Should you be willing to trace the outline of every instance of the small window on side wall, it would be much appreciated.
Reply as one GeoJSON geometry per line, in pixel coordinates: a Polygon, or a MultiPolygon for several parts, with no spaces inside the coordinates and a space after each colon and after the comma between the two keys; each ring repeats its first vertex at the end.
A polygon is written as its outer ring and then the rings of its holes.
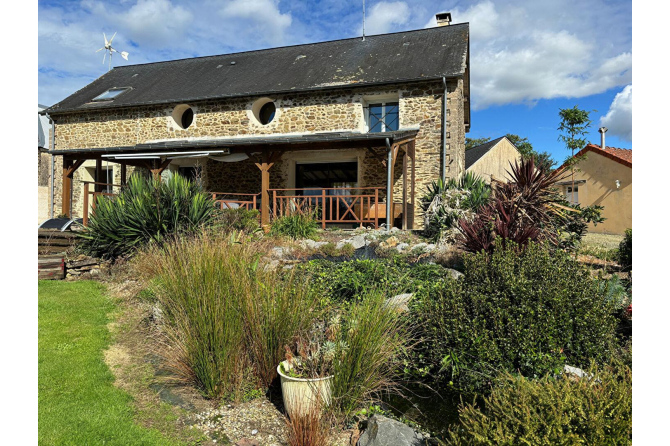
{"type": "Polygon", "coordinates": [[[398,130],[399,126],[399,102],[382,102],[380,103],[372,103],[368,105],[368,112],[367,116],[369,132],[371,133],[380,132],[385,132],[398,130]]]}
{"type": "Polygon", "coordinates": [[[566,199],[570,204],[574,205],[579,204],[579,199],[578,194],[579,190],[579,186],[575,185],[573,186],[566,186],[565,189],[565,193],[566,199]]]}

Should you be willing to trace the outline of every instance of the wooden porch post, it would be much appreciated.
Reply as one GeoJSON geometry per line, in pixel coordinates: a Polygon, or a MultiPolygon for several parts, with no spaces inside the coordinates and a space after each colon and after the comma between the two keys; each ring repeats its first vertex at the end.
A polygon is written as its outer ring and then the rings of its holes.
{"type": "Polygon", "coordinates": [[[67,216],[71,216],[71,202],[72,182],[69,176],[68,171],[72,164],[71,160],[64,158],[63,161],[62,184],[62,211],[61,213],[67,216]]]}
{"type": "Polygon", "coordinates": [[[389,154],[389,162],[387,162],[387,203],[386,222],[387,230],[391,230],[393,226],[394,214],[393,190],[394,188],[394,169],[399,148],[399,144],[393,144],[390,149],[389,154]]]}
{"type": "Polygon", "coordinates": [[[62,194],[62,214],[63,214],[71,218],[72,211],[71,207],[72,185],[72,180],[74,172],[84,163],[85,159],[71,160],[64,157],[63,162],[62,194]]]}

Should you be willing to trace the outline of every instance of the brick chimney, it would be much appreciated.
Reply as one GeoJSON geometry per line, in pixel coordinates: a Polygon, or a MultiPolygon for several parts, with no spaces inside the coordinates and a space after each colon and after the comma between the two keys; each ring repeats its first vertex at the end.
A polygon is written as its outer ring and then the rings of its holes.
{"type": "Polygon", "coordinates": [[[451,13],[447,12],[442,12],[444,13],[439,13],[434,17],[436,17],[437,25],[440,26],[446,26],[450,25],[452,19],[451,18],[451,13]]]}

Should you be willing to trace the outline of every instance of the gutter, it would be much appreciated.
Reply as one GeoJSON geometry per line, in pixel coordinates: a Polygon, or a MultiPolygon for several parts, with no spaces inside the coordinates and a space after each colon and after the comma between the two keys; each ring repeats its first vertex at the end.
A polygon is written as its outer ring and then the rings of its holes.
{"type": "Polygon", "coordinates": [[[445,77],[442,77],[442,80],[444,87],[442,115],[442,120],[441,124],[442,134],[441,161],[441,179],[443,183],[446,182],[446,127],[447,105],[447,95],[448,91],[445,77]]]}

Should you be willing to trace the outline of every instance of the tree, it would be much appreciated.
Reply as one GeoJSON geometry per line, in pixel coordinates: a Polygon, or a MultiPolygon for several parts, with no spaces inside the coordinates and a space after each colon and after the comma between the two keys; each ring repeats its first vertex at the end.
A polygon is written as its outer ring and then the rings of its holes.
{"type": "Polygon", "coordinates": [[[572,152],[568,162],[571,170],[572,184],[572,190],[574,190],[574,165],[578,160],[574,159],[575,150],[581,150],[586,144],[586,139],[585,137],[592,122],[589,117],[590,112],[580,109],[576,104],[573,108],[565,109],[560,109],[559,114],[561,121],[558,130],[563,132],[558,139],[566,144],[566,148],[572,152]]]}
{"type": "Polygon", "coordinates": [[[492,139],[489,137],[486,137],[482,138],[466,138],[465,145],[465,149],[466,151],[490,141],[492,139]]]}
{"type": "Polygon", "coordinates": [[[535,166],[540,169],[547,171],[551,171],[556,163],[548,152],[537,152],[527,138],[523,138],[517,135],[509,133],[505,135],[510,142],[518,149],[523,159],[527,160],[531,157],[535,157],[535,166]]]}

